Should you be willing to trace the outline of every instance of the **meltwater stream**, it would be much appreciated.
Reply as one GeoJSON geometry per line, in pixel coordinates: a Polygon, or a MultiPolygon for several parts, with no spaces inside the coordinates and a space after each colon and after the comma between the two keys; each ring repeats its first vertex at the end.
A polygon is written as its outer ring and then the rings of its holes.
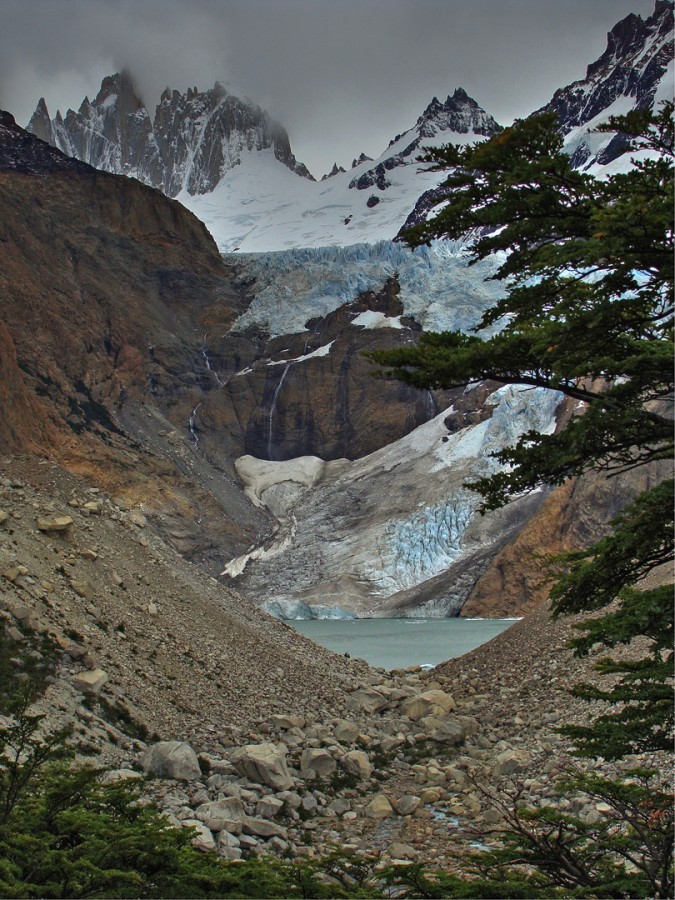
{"type": "Polygon", "coordinates": [[[517,619],[410,618],[394,619],[373,619],[333,620],[324,619],[288,621],[301,633],[334,652],[366,660],[370,665],[387,669],[402,668],[413,665],[434,666],[448,659],[460,656],[488,641],[513,624],[517,619]]]}

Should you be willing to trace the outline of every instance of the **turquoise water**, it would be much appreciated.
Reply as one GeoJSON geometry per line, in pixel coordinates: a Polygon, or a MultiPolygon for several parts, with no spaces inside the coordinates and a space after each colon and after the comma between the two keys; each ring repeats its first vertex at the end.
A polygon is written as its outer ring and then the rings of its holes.
{"type": "Polygon", "coordinates": [[[434,666],[448,659],[460,656],[488,641],[514,623],[515,619],[471,619],[451,618],[405,619],[313,620],[296,620],[287,622],[304,635],[335,652],[366,660],[371,665],[388,669],[419,665],[434,666]]]}

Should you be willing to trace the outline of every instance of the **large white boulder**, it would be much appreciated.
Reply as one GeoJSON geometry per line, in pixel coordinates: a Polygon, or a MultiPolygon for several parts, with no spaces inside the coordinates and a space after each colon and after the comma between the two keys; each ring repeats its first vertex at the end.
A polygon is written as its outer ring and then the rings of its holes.
{"type": "Polygon", "coordinates": [[[193,781],[201,779],[201,771],[196,753],[188,743],[176,741],[165,741],[153,745],[147,750],[142,759],[142,765],[145,771],[153,774],[161,778],[169,778],[187,781],[193,781]]]}
{"type": "Polygon", "coordinates": [[[273,744],[267,743],[254,745],[247,745],[234,751],[231,756],[231,762],[239,773],[253,782],[267,785],[278,791],[284,791],[289,789],[295,784],[289,773],[283,752],[273,744]]]}

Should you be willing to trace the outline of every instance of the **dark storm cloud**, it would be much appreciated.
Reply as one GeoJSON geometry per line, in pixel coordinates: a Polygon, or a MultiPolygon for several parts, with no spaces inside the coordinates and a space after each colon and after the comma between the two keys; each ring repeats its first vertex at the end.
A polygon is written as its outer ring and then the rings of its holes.
{"type": "Polygon", "coordinates": [[[606,32],[630,11],[646,16],[653,12],[653,0],[399,0],[0,0],[0,103],[24,125],[43,94],[52,113],[80,103],[85,94],[96,95],[102,77],[127,65],[148,105],[156,103],[163,88],[210,87],[216,79],[225,81],[270,111],[288,128],[296,155],[319,175],[336,160],[345,167],[361,150],[377,156],[395,134],[410,127],[434,94],[443,98],[460,84],[503,124],[547,102],[556,87],[584,76],[586,65],[604,50],[606,32]]]}

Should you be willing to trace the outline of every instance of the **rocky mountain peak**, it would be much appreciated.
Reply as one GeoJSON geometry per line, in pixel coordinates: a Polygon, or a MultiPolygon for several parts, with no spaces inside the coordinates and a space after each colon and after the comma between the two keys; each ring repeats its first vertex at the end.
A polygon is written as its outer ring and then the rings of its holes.
{"type": "MultiPolygon", "coordinates": [[[[52,138],[52,125],[45,99],[41,97],[27,127],[29,131],[42,140],[48,143],[53,143],[52,138]]],[[[2,115],[9,115],[7,112],[2,115]]]]}
{"type": "Polygon", "coordinates": [[[593,78],[597,72],[601,72],[608,64],[632,57],[641,51],[647,43],[656,39],[666,37],[673,28],[673,5],[672,0],[657,0],[653,14],[644,21],[641,16],[632,13],[621,20],[608,32],[606,49],[599,59],[589,65],[587,71],[587,79],[593,78]]]}
{"type": "Polygon", "coordinates": [[[359,157],[352,160],[351,168],[354,168],[364,162],[372,161],[372,157],[367,156],[363,151],[359,156],[359,157]]]}
{"type": "Polygon", "coordinates": [[[223,83],[217,81],[212,89],[202,92],[191,86],[184,94],[167,87],[163,92],[152,119],[137,91],[130,71],[124,70],[103,79],[100,89],[92,103],[86,97],[77,113],[69,109],[64,121],[60,113],[51,121],[44,101],[37,107],[27,129],[69,155],[105,171],[132,176],[175,198],[182,190],[192,195],[211,192],[229,169],[240,164],[244,152],[272,149],[277,160],[297,174],[312,179],[309,171],[294,158],[286,130],[252,101],[234,96],[223,83]]]}
{"type": "Polygon", "coordinates": [[[602,55],[587,67],[586,77],[556,91],[549,103],[534,113],[554,112],[558,115],[561,133],[567,137],[567,147],[577,166],[587,167],[595,163],[606,164],[618,156],[626,142],[619,134],[614,140],[604,139],[597,147],[588,129],[581,131],[584,127],[613,113],[624,113],[633,108],[645,108],[666,97],[672,98],[672,83],[668,82],[667,70],[673,58],[673,0],[657,0],[653,14],[646,19],[631,13],[615,25],[607,35],[607,46],[602,55]]]}
{"type": "Polygon", "coordinates": [[[471,132],[484,136],[489,136],[497,132],[500,126],[496,122],[463,88],[458,87],[451,96],[449,95],[443,104],[435,96],[418,120],[416,126],[422,138],[432,138],[440,131],[452,131],[462,135],[471,132]]]}

